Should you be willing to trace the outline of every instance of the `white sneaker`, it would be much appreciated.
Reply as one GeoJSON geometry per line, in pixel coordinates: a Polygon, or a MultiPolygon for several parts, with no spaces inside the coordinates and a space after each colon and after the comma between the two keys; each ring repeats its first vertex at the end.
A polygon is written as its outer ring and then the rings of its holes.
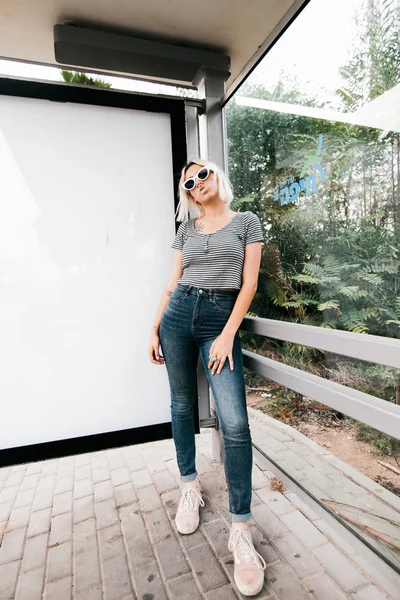
{"type": "Polygon", "coordinates": [[[261,591],[264,581],[264,571],[266,564],[261,555],[255,550],[250,531],[237,528],[231,530],[228,547],[234,554],[234,580],[237,587],[242,594],[246,596],[252,596],[257,594],[261,591]]]}
{"type": "Polygon", "coordinates": [[[199,505],[204,506],[205,504],[201,496],[199,484],[194,483],[192,487],[185,487],[182,492],[182,494],[177,511],[175,519],[176,529],[183,534],[189,534],[194,532],[197,528],[199,524],[199,505]]]}

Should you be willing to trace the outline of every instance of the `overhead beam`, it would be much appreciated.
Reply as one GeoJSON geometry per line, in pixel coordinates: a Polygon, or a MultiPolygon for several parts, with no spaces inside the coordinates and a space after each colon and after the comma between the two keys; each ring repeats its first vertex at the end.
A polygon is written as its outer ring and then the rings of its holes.
{"type": "Polygon", "coordinates": [[[207,68],[219,72],[221,78],[225,81],[229,78],[231,71],[231,64],[230,57],[224,54],[157,41],[149,40],[121,34],[106,32],[69,24],[54,25],[54,47],[56,62],[65,65],[129,73],[136,76],[145,76],[165,82],[166,81],[192,85],[200,70],[207,68]]]}

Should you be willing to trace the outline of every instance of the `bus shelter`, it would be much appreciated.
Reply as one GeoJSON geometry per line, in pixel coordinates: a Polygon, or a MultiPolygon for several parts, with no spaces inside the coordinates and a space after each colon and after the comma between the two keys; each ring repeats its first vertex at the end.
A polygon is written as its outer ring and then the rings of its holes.
{"type": "MultiPolygon", "coordinates": [[[[165,369],[158,369],[147,360],[149,330],[170,268],[172,253],[165,252],[176,231],[177,184],[183,162],[194,155],[209,159],[228,170],[225,106],[271,48],[309,2],[305,0],[203,3],[175,1],[100,3],[90,0],[85,3],[43,0],[39,8],[26,0],[4,1],[0,19],[0,55],[3,59],[184,87],[194,92],[191,98],[39,81],[27,78],[0,78],[0,249],[0,357],[1,361],[0,394],[8,422],[18,426],[2,426],[0,437],[0,468],[172,438],[168,383],[165,369]]],[[[317,400],[392,437],[400,439],[400,407],[376,397],[244,350],[245,367],[288,388],[317,400]]],[[[394,368],[400,367],[400,345],[396,340],[247,316],[240,327],[244,331],[394,368]]],[[[205,370],[199,360],[195,431],[210,427],[214,460],[224,462],[217,413],[205,370]]],[[[271,470],[322,507],[314,486],[302,485],[294,466],[278,459],[265,440],[262,427],[254,438],[256,450],[271,470]]],[[[349,532],[374,555],[399,574],[400,556],[393,539],[389,550],[334,512],[334,501],[323,506],[349,532]]],[[[289,201],[289,187],[280,186],[281,204],[289,201]]],[[[375,114],[358,114],[363,123],[375,122],[375,114]]],[[[291,443],[280,430],[277,443],[291,443]]],[[[314,184],[304,180],[304,189],[314,184]]]]}

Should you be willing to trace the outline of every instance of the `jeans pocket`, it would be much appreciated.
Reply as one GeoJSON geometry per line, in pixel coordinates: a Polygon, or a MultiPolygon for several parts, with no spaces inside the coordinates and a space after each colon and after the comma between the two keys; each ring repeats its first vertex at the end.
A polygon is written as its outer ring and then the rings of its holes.
{"type": "Polygon", "coordinates": [[[236,301],[236,297],[231,297],[215,296],[213,300],[213,304],[214,304],[216,308],[225,313],[230,313],[233,309],[236,301]]]}
{"type": "Polygon", "coordinates": [[[176,287],[170,298],[170,301],[177,303],[181,302],[186,296],[187,294],[187,290],[185,290],[179,287],[176,287]]]}

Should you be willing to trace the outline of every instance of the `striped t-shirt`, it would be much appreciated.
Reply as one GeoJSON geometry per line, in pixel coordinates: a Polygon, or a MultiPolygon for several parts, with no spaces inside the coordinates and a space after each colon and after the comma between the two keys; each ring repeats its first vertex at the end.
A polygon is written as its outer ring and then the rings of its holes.
{"type": "Polygon", "coordinates": [[[257,215],[250,211],[236,213],[228,224],[215,232],[207,234],[202,234],[194,228],[194,219],[190,219],[181,223],[176,234],[175,239],[171,247],[182,251],[183,275],[177,282],[205,288],[231,288],[240,289],[242,285],[242,276],[246,245],[253,242],[264,241],[261,224],[257,215]]]}

